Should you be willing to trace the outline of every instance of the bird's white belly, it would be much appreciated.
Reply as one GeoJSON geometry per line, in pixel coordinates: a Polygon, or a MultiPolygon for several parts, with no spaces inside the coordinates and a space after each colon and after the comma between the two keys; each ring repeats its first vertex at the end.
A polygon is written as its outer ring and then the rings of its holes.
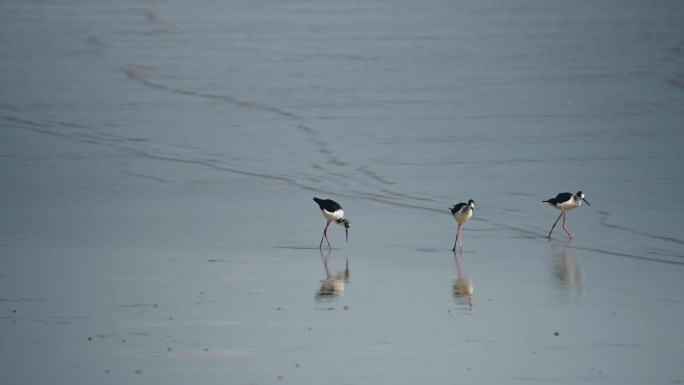
{"type": "Polygon", "coordinates": [[[344,214],[343,210],[338,210],[332,213],[329,212],[325,210],[322,210],[322,213],[326,219],[332,221],[336,221],[342,218],[343,218],[344,214]]]}
{"type": "Polygon", "coordinates": [[[461,224],[468,220],[472,217],[473,213],[473,211],[469,209],[464,211],[455,213],[454,217],[457,222],[461,224]]]}
{"type": "Polygon", "coordinates": [[[581,203],[577,203],[570,201],[566,202],[565,202],[552,206],[560,210],[564,211],[568,211],[578,207],[581,203]]]}

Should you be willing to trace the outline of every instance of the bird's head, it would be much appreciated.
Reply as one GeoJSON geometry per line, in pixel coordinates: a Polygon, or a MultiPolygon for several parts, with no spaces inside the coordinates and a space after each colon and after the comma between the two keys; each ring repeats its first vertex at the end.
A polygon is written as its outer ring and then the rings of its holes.
{"type": "Polygon", "coordinates": [[[341,218],[336,221],[337,224],[343,226],[345,229],[346,237],[347,242],[348,240],[348,229],[350,228],[351,224],[351,223],[348,219],[344,218],[341,218]]]}
{"type": "Polygon", "coordinates": [[[590,206],[590,204],[589,204],[587,200],[586,202],[585,195],[582,191],[578,191],[578,193],[576,194],[579,198],[590,206]]]}

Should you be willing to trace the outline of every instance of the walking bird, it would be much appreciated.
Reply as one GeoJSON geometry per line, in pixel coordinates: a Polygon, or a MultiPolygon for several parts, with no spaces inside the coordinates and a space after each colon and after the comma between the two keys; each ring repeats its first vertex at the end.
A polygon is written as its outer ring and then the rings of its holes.
{"type": "Polygon", "coordinates": [[[472,199],[465,203],[459,203],[455,205],[451,208],[451,212],[458,224],[456,239],[452,251],[456,251],[456,243],[460,243],[460,247],[462,250],[462,243],[460,235],[460,231],[461,225],[467,221],[472,217],[474,212],[475,203],[472,199]]]}
{"type": "Polygon", "coordinates": [[[563,228],[570,237],[570,239],[573,239],[572,235],[567,229],[565,224],[566,220],[565,216],[567,211],[574,209],[580,206],[583,200],[588,205],[590,205],[585,198],[585,194],[581,191],[579,191],[574,195],[568,192],[560,193],[554,198],[549,199],[541,202],[546,203],[555,208],[561,210],[561,213],[556,221],[553,225],[547,237],[549,238],[560,218],[563,217],[563,228]]]}

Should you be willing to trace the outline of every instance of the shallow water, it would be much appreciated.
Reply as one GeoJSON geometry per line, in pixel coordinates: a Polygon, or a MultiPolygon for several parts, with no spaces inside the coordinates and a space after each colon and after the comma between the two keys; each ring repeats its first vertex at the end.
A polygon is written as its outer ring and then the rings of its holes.
{"type": "Polygon", "coordinates": [[[244,383],[515,383],[535,381],[574,383],[674,383],[684,381],[681,326],[684,254],[680,207],[672,204],[682,187],[684,7],[678,2],[522,2],[510,3],[388,2],[87,2],[76,0],[65,2],[5,2],[0,5],[0,96],[2,221],[0,235],[0,372],[13,383],[186,383],[190,381],[244,383]],[[330,228],[331,251],[317,249],[324,223],[312,196],[336,199],[352,222],[348,244],[340,227],[330,228]],[[545,239],[558,213],[540,202],[560,192],[583,190],[589,203],[567,214],[572,242],[559,227],[545,239]],[[447,207],[472,198],[477,202],[474,218],[463,227],[463,254],[451,253],[456,227],[447,207]]]}

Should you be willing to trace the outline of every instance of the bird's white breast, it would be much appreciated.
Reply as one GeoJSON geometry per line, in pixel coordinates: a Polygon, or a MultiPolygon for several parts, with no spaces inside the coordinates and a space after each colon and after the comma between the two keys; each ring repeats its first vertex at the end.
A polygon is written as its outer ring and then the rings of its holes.
{"type": "Polygon", "coordinates": [[[454,217],[457,222],[461,224],[465,222],[471,218],[473,214],[473,210],[469,207],[465,207],[465,208],[459,211],[454,214],[454,217]]]}

